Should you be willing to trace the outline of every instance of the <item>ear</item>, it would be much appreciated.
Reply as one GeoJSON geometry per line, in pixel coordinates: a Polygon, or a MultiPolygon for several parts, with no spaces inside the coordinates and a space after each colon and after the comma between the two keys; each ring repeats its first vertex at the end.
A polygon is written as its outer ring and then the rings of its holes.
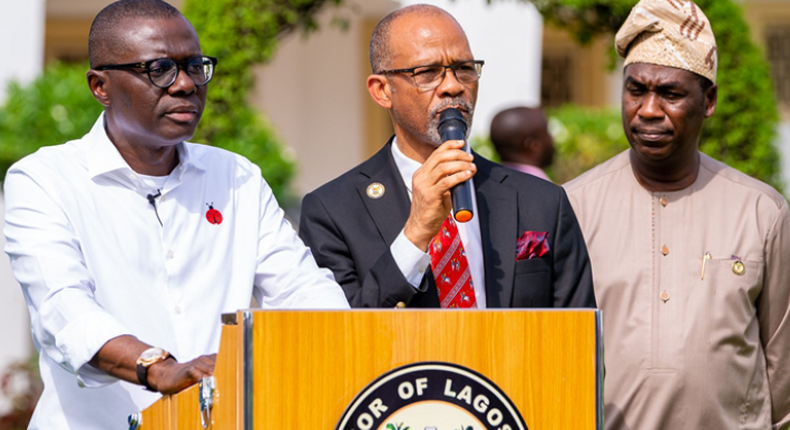
{"type": "Polygon", "coordinates": [[[537,143],[537,140],[530,136],[527,137],[526,136],[522,142],[522,148],[525,148],[533,151],[537,143]]]}
{"type": "Polygon", "coordinates": [[[87,83],[95,99],[106,108],[110,106],[111,104],[109,95],[107,91],[109,85],[108,83],[107,74],[103,72],[91,69],[86,73],[87,83]]]}
{"type": "Polygon", "coordinates": [[[392,89],[390,81],[383,75],[379,75],[373,74],[368,77],[366,82],[368,91],[374,102],[388,110],[392,108],[392,89]]]}
{"type": "Polygon", "coordinates": [[[712,85],[707,91],[704,96],[705,100],[705,118],[709,118],[714,114],[717,102],[718,85],[712,85]]]}

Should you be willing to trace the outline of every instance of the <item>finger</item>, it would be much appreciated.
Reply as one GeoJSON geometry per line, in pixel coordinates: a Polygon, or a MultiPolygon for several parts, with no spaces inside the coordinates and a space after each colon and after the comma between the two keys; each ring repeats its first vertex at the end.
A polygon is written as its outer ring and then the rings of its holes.
{"type": "Polygon", "coordinates": [[[444,176],[437,184],[437,189],[441,190],[444,197],[448,194],[451,188],[472,178],[474,173],[470,170],[464,170],[448,175],[444,176]]]}
{"type": "Polygon", "coordinates": [[[471,161],[473,160],[473,156],[462,149],[443,145],[442,147],[433,151],[423,165],[432,165],[454,160],[471,161]]]}

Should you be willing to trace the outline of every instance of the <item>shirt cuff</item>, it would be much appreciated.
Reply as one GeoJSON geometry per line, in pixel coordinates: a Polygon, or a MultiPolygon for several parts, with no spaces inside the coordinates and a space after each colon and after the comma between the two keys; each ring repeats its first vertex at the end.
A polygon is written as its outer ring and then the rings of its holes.
{"type": "Polygon", "coordinates": [[[414,288],[419,290],[420,285],[425,273],[430,266],[430,256],[415,246],[405,235],[404,231],[402,230],[390,247],[390,251],[398,267],[405,278],[414,288]]]}
{"type": "Polygon", "coordinates": [[[88,387],[92,388],[99,387],[115,382],[116,378],[104,372],[94,368],[88,363],[101,348],[110,340],[119,336],[129,334],[129,331],[104,311],[97,311],[70,323],[56,335],[56,346],[62,353],[65,366],[72,369],[77,374],[78,384],[83,387],[88,387]]]}

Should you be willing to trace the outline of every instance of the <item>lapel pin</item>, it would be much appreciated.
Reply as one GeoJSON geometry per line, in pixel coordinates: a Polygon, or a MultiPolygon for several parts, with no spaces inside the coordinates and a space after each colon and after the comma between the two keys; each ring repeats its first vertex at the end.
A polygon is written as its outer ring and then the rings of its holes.
{"type": "Polygon", "coordinates": [[[366,191],[369,198],[374,199],[378,199],[383,196],[385,192],[385,188],[383,184],[377,182],[373,182],[368,186],[366,191]]]}

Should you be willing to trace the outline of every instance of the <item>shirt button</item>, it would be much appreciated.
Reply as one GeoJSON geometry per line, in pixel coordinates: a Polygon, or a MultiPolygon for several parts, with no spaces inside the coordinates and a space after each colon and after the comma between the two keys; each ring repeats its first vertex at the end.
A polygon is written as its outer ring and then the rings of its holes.
{"type": "Polygon", "coordinates": [[[164,202],[165,200],[165,196],[163,193],[160,198],[160,202],[164,202]]]}
{"type": "Polygon", "coordinates": [[[168,250],[167,254],[167,258],[169,259],[173,259],[174,258],[174,254],[172,250],[168,250]]]}
{"type": "Polygon", "coordinates": [[[667,302],[670,298],[670,294],[666,291],[665,291],[660,294],[660,298],[663,302],[667,302]]]}
{"type": "Polygon", "coordinates": [[[175,313],[180,315],[182,311],[183,310],[179,307],[181,306],[176,306],[174,309],[174,311],[175,313]]]}
{"type": "Polygon", "coordinates": [[[668,202],[667,198],[664,196],[662,196],[660,200],[661,205],[665,207],[667,206],[668,202]]]}
{"type": "Polygon", "coordinates": [[[665,244],[661,249],[662,254],[666,256],[667,255],[669,254],[669,250],[667,246],[665,244]]]}
{"type": "Polygon", "coordinates": [[[426,266],[421,266],[419,269],[419,273],[422,274],[424,274],[426,270],[426,266]]]}
{"type": "Polygon", "coordinates": [[[137,175],[134,173],[130,173],[129,176],[129,178],[133,180],[137,179],[137,175]]]}

